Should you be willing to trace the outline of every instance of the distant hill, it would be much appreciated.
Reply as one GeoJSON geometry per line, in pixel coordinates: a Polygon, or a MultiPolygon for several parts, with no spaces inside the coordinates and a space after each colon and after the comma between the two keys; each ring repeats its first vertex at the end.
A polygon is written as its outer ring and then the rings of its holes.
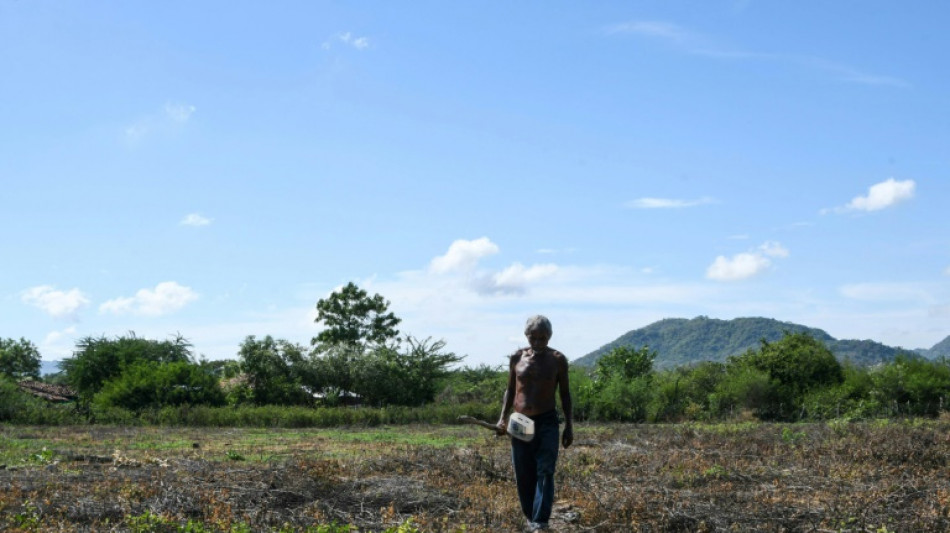
{"type": "MultiPolygon", "coordinates": [[[[821,329],[760,317],[748,317],[725,320],[715,319],[702,316],[691,319],[672,318],[661,320],[639,329],[630,331],[613,341],[586,355],[575,360],[573,364],[584,366],[593,366],[598,358],[618,346],[631,346],[638,349],[644,345],[657,352],[656,368],[669,368],[704,361],[725,362],[729,356],[738,355],[750,349],[759,348],[761,338],[771,343],[780,340],[786,332],[793,333],[806,332],[816,339],[824,342],[840,361],[848,360],[856,364],[864,366],[892,360],[900,353],[915,353],[908,350],[891,347],[869,340],[837,340],[821,329]]],[[[950,351],[950,337],[944,343],[950,351]]]]}
{"type": "Polygon", "coordinates": [[[950,358],[950,335],[936,344],[931,349],[924,349],[920,348],[914,351],[928,358],[933,359],[940,357],[946,357],[950,358]]]}

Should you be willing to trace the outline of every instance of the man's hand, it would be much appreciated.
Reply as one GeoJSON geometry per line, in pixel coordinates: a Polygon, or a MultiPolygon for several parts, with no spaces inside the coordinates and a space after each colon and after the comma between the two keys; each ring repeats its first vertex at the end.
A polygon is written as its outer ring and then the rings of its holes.
{"type": "Polygon", "coordinates": [[[565,449],[569,447],[573,442],[573,429],[572,424],[567,424],[564,429],[562,433],[562,444],[565,449]]]}
{"type": "Polygon", "coordinates": [[[496,425],[496,432],[497,436],[503,436],[507,434],[507,430],[506,429],[507,425],[504,419],[500,419],[496,425]]]}

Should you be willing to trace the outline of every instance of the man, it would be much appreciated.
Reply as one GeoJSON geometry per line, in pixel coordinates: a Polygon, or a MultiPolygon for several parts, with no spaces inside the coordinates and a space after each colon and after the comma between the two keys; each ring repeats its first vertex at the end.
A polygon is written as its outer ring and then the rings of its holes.
{"type": "Polygon", "coordinates": [[[573,443],[572,401],[570,396],[567,358],[560,352],[548,347],[552,332],[551,322],[545,317],[539,315],[529,318],[524,329],[530,347],[517,350],[510,358],[507,390],[504,395],[501,416],[497,424],[499,434],[506,433],[507,419],[512,409],[532,419],[535,425],[533,440],[526,442],[511,438],[512,458],[521,508],[528,521],[528,530],[533,531],[547,529],[554,501],[554,474],[558,453],[558,418],[556,410],[555,389],[559,392],[565,423],[561,442],[566,449],[573,443]]]}

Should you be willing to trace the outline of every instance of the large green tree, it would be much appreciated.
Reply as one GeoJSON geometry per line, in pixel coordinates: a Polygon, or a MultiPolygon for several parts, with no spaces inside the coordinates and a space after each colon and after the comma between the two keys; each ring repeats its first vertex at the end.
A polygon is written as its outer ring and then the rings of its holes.
{"type": "Polygon", "coordinates": [[[764,374],[769,380],[769,390],[762,391],[761,383],[752,388],[764,393],[763,401],[757,402],[756,413],[763,418],[788,419],[796,417],[799,413],[806,395],[821,388],[840,384],[844,379],[844,373],[841,365],[830,350],[821,342],[806,332],[787,333],[781,340],[772,343],[762,340],[759,350],[751,350],[740,356],[731,360],[730,365],[740,368],[744,367],[764,374]]]}
{"type": "Polygon", "coordinates": [[[17,380],[29,377],[38,379],[41,366],[41,356],[35,345],[30,341],[23,338],[16,340],[9,338],[0,340],[0,374],[5,374],[17,380]]]}
{"type": "Polygon", "coordinates": [[[106,382],[120,375],[129,367],[137,363],[146,361],[158,363],[193,362],[190,342],[180,336],[164,341],[151,340],[137,337],[134,332],[126,336],[111,339],[104,337],[85,337],[79,341],[72,357],[64,360],[60,365],[66,376],[66,382],[74,388],[83,400],[90,401],[94,395],[100,391],[106,382]]]}
{"type": "Polygon", "coordinates": [[[297,405],[309,403],[312,399],[303,386],[307,380],[307,374],[310,366],[304,355],[304,349],[298,345],[282,339],[275,339],[268,335],[261,339],[249,335],[240,346],[239,361],[241,371],[247,376],[251,400],[258,405],[272,404],[277,405],[297,405]]]}
{"type": "Polygon", "coordinates": [[[340,345],[354,346],[360,349],[377,346],[382,346],[398,338],[399,332],[395,327],[402,321],[389,311],[389,302],[378,294],[371,296],[364,290],[351,282],[325,299],[319,300],[316,305],[318,315],[314,322],[323,323],[324,329],[310,342],[320,352],[324,352],[340,345]]]}

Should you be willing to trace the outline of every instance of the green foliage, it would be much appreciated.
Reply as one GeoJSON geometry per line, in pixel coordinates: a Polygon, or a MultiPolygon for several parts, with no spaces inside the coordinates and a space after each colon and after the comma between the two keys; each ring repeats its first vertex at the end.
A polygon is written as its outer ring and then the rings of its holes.
{"type": "Polygon", "coordinates": [[[94,395],[100,391],[106,382],[119,376],[127,368],[139,362],[171,363],[192,361],[191,346],[184,337],[178,336],[171,340],[156,341],[136,337],[134,332],[125,337],[118,337],[114,339],[87,337],[80,340],[72,357],[62,361],[61,366],[65,373],[67,383],[72,386],[84,401],[91,401],[94,395]]]}
{"type": "Polygon", "coordinates": [[[0,422],[7,422],[21,424],[50,425],[60,425],[80,423],[84,421],[80,415],[71,406],[51,404],[22,391],[12,379],[0,374],[0,422]]]}
{"type": "Polygon", "coordinates": [[[413,522],[412,517],[408,517],[405,521],[398,525],[386,529],[383,533],[421,533],[421,531],[413,522]]]}
{"type": "Polygon", "coordinates": [[[200,365],[188,362],[159,363],[152,361],[139,361],[126,368],[122,374],[106,382],[101,390],[94,398],[94,403],[101,408],[117,407],[132,410],[184,405],[223,405],[225,401],[224,395],[215,377],[200,365]]]}
{"type": "Polygon", "coordinates": [[[404,343],[399,345],[377,346],[365,351],[357,349],[351,344],[335,344],[326,352],[312,361],[312,379],[306,383],[313,390],[322,391],[332,404],[339,401],[343,393],[354,393],[369,405],[420,405],[434,400],[449,372],[449,366],[463,359],[453,353],[444,351],[445,341],[419,340],[409,336],[404,343]]]}
{"type": "Polygon", "coordinates": [[[736,364],[727,365],[727,375],[717,385],[709,400],[709,410],[714,417],[735,416],[737,412],[748,410],[762,418],[769,418],[773,416],[772,406],[782,404],[778,399],[774,384],[766,372],[748,365],[736,364]]]}
{"type": "Polygon", "coordinates": [[[228,379],[236,377],[241,374],[241,366],[239,361],[225,359],[227,360],[200,361],[200,364],[210,373],[220,379],[228,379]]]}
{"type": "Polygon", "coordinates": [[[345,426],[362,426],[371,427],[389,424],[457,424],[459,416],[466,415],[484,419],[497,418],[498,402],[496,398],[493,402],[442,405],[433,403],[418,407],[388,406],[380,408],[362,407],[335,407],[259,406],[223,407],[195,406],[164,407],[159,409],[147,409],[136,412],[120,408],[99,408],[93,404],[93,414],[95,422],[101,424],[125,426],[149,425],[166,426],[215,427],[307,428],[312,427],[329,428],[345,426]]]}
{"type": "Polygon", "coordinates": [[[948,409],[947,402],[950,392],[950,361],[944,358],[932,362],[913,357],[900,356],[893,363],[874,370],[870,375],[874,387],[871,396],[894,405],[895,414],[935,416],[943,409],[948,409]]]}
{"type": "Polygon", "coordinates": [[[637,350],[629,346],[617,346],[611,350],[597,361],[594,372],[595,379],[601,381],[608,381],[613,378],[617,378],[628,381],[651,374],[653,367],[653,363],[657,354],[645,346],[637,350]]]}
{"type": "Polygon", "coordinates": [[[731,364],[739,367],[746,366],[764,373],[768,378],[768,385],[760,382],[748,392],[758,394],[758,401],[754,404],[757,412],[764,418],[789,419],[800,415],[806,393],[828,386],[835,386],[841,383],[844,377],[841,365],[825,345],[805,332],[787,334],[781,340],[771,343],[762,339],[760,350],[751,350],[732,360],[731,364]]]}
{"type": "Polygon", "coordinates": [[[241,371],[247,376],[251,401],[258,405],[305,405],[312,402],[312,398],[303,387],[310,367],[305,359],[302,346],[280,339],[274,339],[269,335],[259,340],[249,335],[240,346],[239,354],[241,371]]]}
{"type": "MultiPolygon", "coordinates": [[[[437,396],[435,401],[441,403],[494,402],[500,401],[507,387],[507,371],[501,366],[492,366],[483,364],[473,368],[465,367],[450,372],[444,381],[444,388],[437,396]]],[[[573,388],[573,376],[571,382],[573,388]]]]}
{"type": "Polygon", "coordinates": [[[654,394],[652,364],[656,354],[644,346],[638,350],[623,346],[615,348],[597,362],[597,366],[590,377],[579,375],[575,370],[571,376],[575,416],[580,420],[585,419],[609,421],[624,421],[639,422],[647,420],[648,406],[652,403],[654,394]]]}
{"type": "Polygon", "coordinates": [[[655,379],[655,388],[654,403],[650,408],[654,420],[673,422],[683,420],[704,420],[712,417],[712,403],[717,389],[727,376],[726,365],[715,362],[703,362],[695,365],[680,367],[658,373],[655,379]]]}
{"type": "Polygon", "coordinates": [[[339,290],[332,293],[328,298],[319,300],[316,305],[318,315],[314,322],[323,323],[325,329],[312,339],[312,343],[320,352],[338,345],[354,345],[362,348],[385,345],[398,337],[399,333],[396,327],[401,320],[388,310],[390,304],[379,294],[370,297],[367,292],[351,282],[339,290]]]}
{"type": "Polygon", "coordinates": [[[17,340],[8,337],[7,339],[0,339],[0,374],[4,374],[16,380],[27,378],[39,379],[39,373],[41,366],[41,356],[35,345],[24,337],[17,340]]]}
{"type": "Polygon", "coordinates": [[[582,409],[587,417],[592,420],[604,421],[643,422],[647,420],[648,406],[652,401],[653,386],[650,376],[641,376],[631,380],[626,380],[619,376],[612,376],[606,379],[592,382],[592,386],[581,389],[581,395],[577,403],[582,404],[582,409]]]}

